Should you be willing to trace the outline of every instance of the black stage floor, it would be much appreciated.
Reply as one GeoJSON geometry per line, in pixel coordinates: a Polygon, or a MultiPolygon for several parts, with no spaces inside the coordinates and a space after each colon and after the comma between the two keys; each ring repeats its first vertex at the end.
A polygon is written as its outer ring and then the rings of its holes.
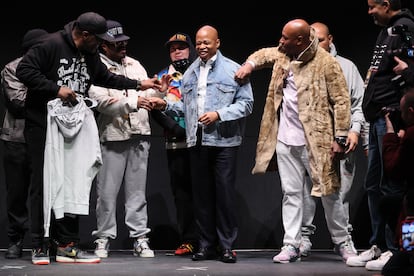
{"type": "Polygon", "coordinates": [[[53,259],[50,265],[32,265],[30,251],[25,249],[23,259],[9,260],[4,258],[4,249],[0,254],[0,275],[18,276],[53,275],[57,276],[66,275],[142,275],[149,276],[153,275],[162,276],[184,275],[189,276],[225,276],[229,275],[240,276],[244,275],[253,276],[278,275],[282,276],[297,275],[323,275],[327,276],[360,275],[380,275],[380,272],[368,271],[363,267],[348,267],[339,256],[328,250],[316,250],[309,256],[298,262],[287,264],[273,263],[272,258],[278,251],[272,250],[236,250],[238,259],[236,264],[226,264],[219,261],[211,260],[196,262],[191,260],[189,256],[181,257],[172,255],[173,251],[155,251],[155,258],[146,258],[134,257],[131,251],[111,251],[109,258],[104,259],[98,264],[66,264],[56,263],[53,259]]]}

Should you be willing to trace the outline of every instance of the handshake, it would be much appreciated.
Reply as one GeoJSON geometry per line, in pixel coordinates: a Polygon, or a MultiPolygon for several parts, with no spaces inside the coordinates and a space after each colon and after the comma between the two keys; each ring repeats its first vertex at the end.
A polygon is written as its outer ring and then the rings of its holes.
{"type": "Polygon", "coordinates": [[[144,90],[150,88],[156,89],[160,91],[161,92],[166,92],[168,88],[169,84],[173,79],[173,77],[169,74],[164,74],[159,80],[157,75],[155,75],[151,78],[143,80],[138,80],[138,83],[137,90],[144,90]]]}
{"type": "Polygon", "coordinates": [[[154,109],[163,110],[165,109],[167,104],[165,100],[161,98],[157,97],[140,97],[142,96],[138,97],[138,102],[137,104],[138,108],[143,108],[149,111],[153,110],[154,109]]]}
{"type": "MultiPolygon", "coordinates": [[[[140,81],[140,90],[143,89],[153,88],[158,90],[163,93],[168,90],[169,83],[173,80],[173,76],[169,74],[164,74],[159,80],[157,74],[152,78],[140,81]]],[[[137,104],[138,108],[143,108],[149,111],[154,109],[163,110],[166,108],[166,101],[160,98],[156,97],[138,97],[138,102],[137,104]]]]}

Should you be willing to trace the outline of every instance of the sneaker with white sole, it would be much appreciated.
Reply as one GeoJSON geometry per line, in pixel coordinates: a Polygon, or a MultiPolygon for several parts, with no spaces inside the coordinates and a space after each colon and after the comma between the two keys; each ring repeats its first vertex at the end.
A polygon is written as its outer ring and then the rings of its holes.
{"type": "Polygon", "coordinates": [[[374,244],[371,248],[361,253],[357,256],[349,257],[345,263],[349,266],[357,267],[361,267],[366,266],[367,262],[377,259],[381,254],[381,250],[375,245],[374,244]]]}
{"type": "Polygon", "coordinates": [[[357,257],[358,255],[357,250],[356,250],[353,242],[350,238],[345,241],[339,244],[340,245],[335,245],[334,249],[334,253],[342,257],[343,261],[345,261],[346,262],[348,258],[353,257],[357,257]]]}
{"type": "Polygon", "coordinates": [[[311,253],[312,244],[308,236],[302,236],[301,243],[299,247],[299,250],[300,256],[306,257],[310,255],[311,253]]]}
{"type": "Polygon", "coordinates": [[[149,244],[148,246],[149,239],[145,237],[139,237],[141,238],[137,238],[134,242],[134,256],[147,257],[154,257],[154,251],[150,249],[149,244]]]}
{"type": "Polygon", "coordinates": [[[32,249],[32,263],[36,265],[48,265],[50,264],[50,260],[49,253],[48,249],[47,249],[40,247],[41,248],[36,248],[32,249]]]}
{"type": "Polygon", "coordinates": [[[282,247],[280,253],[274,256],[273,258],[273,262],[278,263],[284,263],[282,264],[298,261],[300,261],[299,249],[289,244],[282,247]]]}
{"type": "Polygon", "coordinates": [[[377,271],[381,271],[384,266],[392,256],[394,254],[390,251],[385,251],[387,252],[382,253],[379,258],[375,260],[369,261],[366,263],[365,268],[368,270],[377,271]]]}
{"type": "Polygon", "coordinates": [[[56,262],[63,263],[92,263],[90,264],[100,263],[100,258],[94,254],[90,254],[85,251],[81,250],[76,246],[74,242],[65,245],[61,244],[57,247],[56,258],[56,262]]]}
{"type": "Polygon", "coordinates": [[[109,247],[109,239],[105,237],[101,238],[99,238],[94,241],[94,242],[96,245],[95,252],[94,250],[95,255],[96,255],[101,258],[106,258],[108,257],[109,247]]]}

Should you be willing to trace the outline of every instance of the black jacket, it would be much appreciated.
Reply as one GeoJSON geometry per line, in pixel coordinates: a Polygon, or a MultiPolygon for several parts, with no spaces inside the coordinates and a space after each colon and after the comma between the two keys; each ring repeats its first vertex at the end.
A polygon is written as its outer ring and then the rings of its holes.
{"type": "Polygon", "coordinates": [[[110,72],[105,65],[101,62],[98,51],[94,54],[82,53],[77,49],[72,38],[72,30],[74,26],[74,22],[69,22],[62,30],[52,34],[40,44],[30,49],[23,58],[16,69],[16,75],[28,88],[25,106],[26,112],[25,111],[26,124],[35,124],[42,127],[46,127],[47,102],[57,97],[58,90],[62,86],[66,86],[80,94],[87,95],[89,87],[93,84],[110,88],[125,89],[129,89],[137,87],[137,81],[110,72]]]}
{"type": "Polygon", "coordinates": [[[380,116],[382,116],[380,111],[384,107],[393,107],[398,109],[403,87],[399,85],[403,82],[404,75],[403,77],[395,81],[391,80],[397,76],[392,69],[396,64],[393,58],[391,51],[400,49],[405,45],[401,35],[390,36],[388,33],[388,29],[393,26],[401,25],[406,25],[412,38],[414,35],[414,15],[407,9],[402,9],[401,12],[392,18],[388,26],[384,27],[379,34],[377,38],[370,66],[368,70],[366,81],[367,85],[364,96],[362,105],[365,118],[367,121],[372,122],[380,116]]]}

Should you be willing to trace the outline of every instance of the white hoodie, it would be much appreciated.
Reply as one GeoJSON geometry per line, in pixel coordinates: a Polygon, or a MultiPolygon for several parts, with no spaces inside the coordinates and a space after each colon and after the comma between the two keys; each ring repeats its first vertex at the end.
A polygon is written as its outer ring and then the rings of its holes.
{"type": "Polygon", "coordinates": [[[49,101],[47,105],[47,128],[44,161],[44,221],[45,237],[49,237],[49,231],[51,215],[53,209],[56,219],[63,218],[64,214],[84,215],[88,215],[89,211],[89,206],[90,192],[93,180],[102,164],[101,152],[97,127],[93,112],[85,103],[83,99],[78,97],[79,103],[74,106],[63,105],[63,102],[59,98],[49,101]]]}

